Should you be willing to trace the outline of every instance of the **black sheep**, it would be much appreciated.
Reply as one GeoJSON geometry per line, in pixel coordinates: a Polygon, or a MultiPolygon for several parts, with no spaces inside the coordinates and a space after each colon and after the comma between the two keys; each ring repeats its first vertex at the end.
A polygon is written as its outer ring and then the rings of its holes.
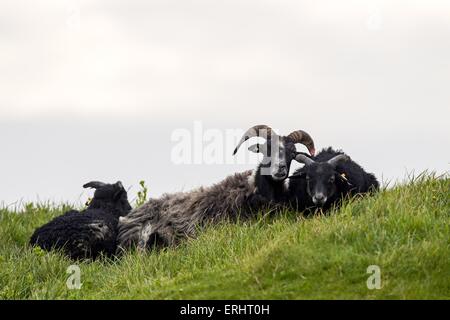
{"type": "Polygon", "coordinates": [[[312,209],[317,208],[328,209],[335,204],[338,204],[341,199],[347,196],[353,196],[359,194],[363,194],[380,189],[379,184],[375,176],[371,173],[365,172],[363,168],[355,162],[351,160],[349,156],[340,151],[335,151],[331,147],[323,150],[314,157],[310,157],[301,153],[297,154],[295,160],[306,165],[298,170],[289,178],[289,188],[288,195],[290,204],[297,210],[301,211],[307,209],[312,209]]]}
{"type": "Polygon", "coordinates": [[[101,254],[108,256],[113,255],[116,251],[116,244],[117,228],[119,217],[127,215],[132,208],[127,199],[127,193],[120,181],[114,184],[108,184],[93,181],[86,184],[82,187],[96,189],[94,196],[87,209],[80,211],[72,210],[62,215],[55,218],[35,231],[30,240],[30,245],[36,245],[45,250],[60,249],[64,252],[71,258],[75,260],[81,259],[96,258],[101,254]]]}

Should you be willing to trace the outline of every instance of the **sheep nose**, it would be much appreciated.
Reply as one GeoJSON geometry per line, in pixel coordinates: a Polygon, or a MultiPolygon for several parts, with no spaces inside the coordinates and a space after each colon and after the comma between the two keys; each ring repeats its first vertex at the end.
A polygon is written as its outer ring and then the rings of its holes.
{"type": "Polygon", "coordinates": [[[327,198],[322,194],[316,194],[313,198],[313,202],[316,204],[323,205],[326,201],[327,198]]]}
{"type": "Polygon", "coordinates": [[[287,171],[286,167],[279,167],[277,171],[274,175],[277,177],[282,178],[286,176],[287,175],[287,171]]]}

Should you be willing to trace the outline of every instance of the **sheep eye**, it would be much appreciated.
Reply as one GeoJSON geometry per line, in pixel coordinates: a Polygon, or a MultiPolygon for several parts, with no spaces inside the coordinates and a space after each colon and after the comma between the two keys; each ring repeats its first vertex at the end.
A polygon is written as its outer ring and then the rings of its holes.
{"type": "Polygon", "coordinates": [[[335,179],[333,175],[332,177],[330,177],[329,181],[330,183],[334,183],[335,179]]]}

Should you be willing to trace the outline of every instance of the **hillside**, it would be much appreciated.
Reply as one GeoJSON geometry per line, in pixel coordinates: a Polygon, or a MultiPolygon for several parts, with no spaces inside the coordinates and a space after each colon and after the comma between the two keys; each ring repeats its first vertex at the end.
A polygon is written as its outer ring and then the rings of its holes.
{"type": "Polygon", "coordinates": [[[19,211],[0,210],[0,299],[132,299],[136,298],[149,299],[327,299],[419,299],[439,298],[450,299],[450,179],[425,174],[406,183],[381,191],[375,196],[347,201],[343,207],[325,216],[319,213],[307,219],[288,211],[277,217],[261,217],[257,220],[211,227],[204,231],[198,239],[188,241],[180,247],[151,253],[131,252],[116,261],[104,260],[80,264],[82,289],[69,291],[66,286],[66,267],[75,263],[56,253],[49,253],[27,247],[27,242],[34,229],[66,210],[69,206],[29,205],[19,211]],[[368,277],[367,268],[371,265],[379,265],[381,273],[381,289],[369,290],[366,283],[368,277]]]}

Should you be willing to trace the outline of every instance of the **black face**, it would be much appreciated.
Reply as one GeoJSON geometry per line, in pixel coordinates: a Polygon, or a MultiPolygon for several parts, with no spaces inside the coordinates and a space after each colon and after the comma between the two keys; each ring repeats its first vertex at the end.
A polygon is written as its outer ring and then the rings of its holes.
{"type": "Polygon", "coordinates": [[[106,184],[96,189],[93,200],[105,202],[109,202],[114,204],[114,206],[121,209],[120,211],[127,212],[131,210],[132,208],[128,200],[127,196],[127,192],[123,187],[122,183],[118,182],[114,184],[106,184]]]}
{"type": "Polygon", "coordinates": [[[322,206],[326,204],[327,200],[333,197],[337,191],[337,184],[338,175],[333,166],[327,163],[312,163],[312,164],[305,166],[305,176],[307,183],[307,190],[308,194],[311,198],[315,205],[322,206]]]}
{"type": "Polygon", "coordinates": [[[277,139],[269,139],[266,143],[262,145],[258,145],[258,152],[262,152],[264,156],[261,167],[261,174],[265,175],[269,175],[275,180],[283,180],[287,178],[289,173],[291,163],[297,153],[296,149],[295,144],[284,137],[280,137],[277,139]]]}

